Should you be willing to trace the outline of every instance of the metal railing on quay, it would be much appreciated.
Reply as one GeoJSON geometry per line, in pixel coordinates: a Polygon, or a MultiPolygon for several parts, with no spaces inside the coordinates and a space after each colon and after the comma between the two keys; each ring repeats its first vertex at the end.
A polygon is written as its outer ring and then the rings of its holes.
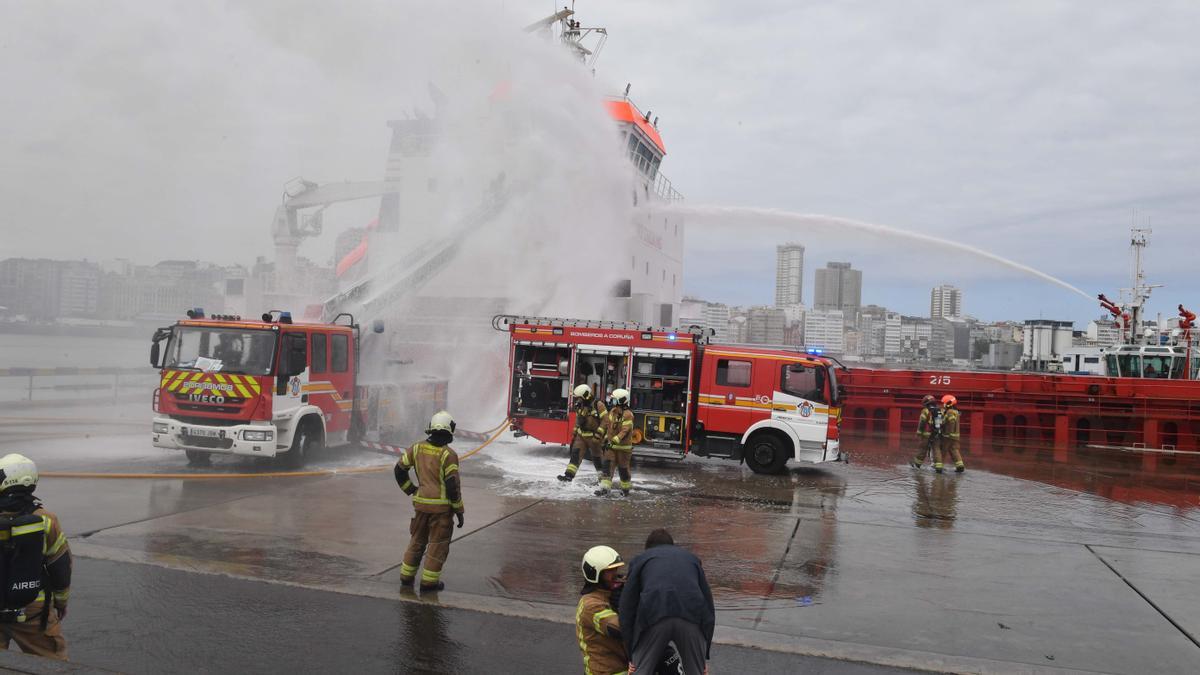
{"type": "Polygon", "coordinates": [[[93,399],[101,396],[117,398],[124,392],[153,388],[159,379],[159,374],[147,368],[95,367],[56,367],[52,368],[12,368],[0,369],[0,401],[63,401],[78,398],[93,399]]]}

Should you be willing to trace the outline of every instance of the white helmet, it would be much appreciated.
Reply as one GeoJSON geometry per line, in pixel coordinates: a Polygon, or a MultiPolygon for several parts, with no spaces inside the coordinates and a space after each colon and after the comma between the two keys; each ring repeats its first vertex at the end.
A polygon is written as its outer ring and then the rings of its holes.
{"type": "Polygon", "coordinates": [[[426,430],[427,435],[437,431],[445,431],[453,434],[456,428],[456,424],[450,413],[443,411],[439,411],[433,415],[426,430]]]}
{"type": "Polygon", "coordinates": [[[617,389],[612,392],[612,399],[617,405],[624,406],[628,405],[630,397],[629,390],[623,389],[617,389]]]}
{"type": "Polygon", "coordinates": [[[585,580],[591,583],[599,583],[601,573],[606,570],[621,567],[625,565],[617,551],[608,546],[594,546],[585,553],[582,563],[582,569],[585,580]]]}
{"type": "Polygon", "coordinates": [[[35,488],[38,482],[38,471],[35,463],[25,456],[13,453],[0,458],[0,493],[15,487],[24,487],[35,488]]]}
{"type": "Polygon", "coordinates": [[[585,384],[579,384],[573,391],[573,395],[577,398],[588,400],[592,398],[592,391],[589,385],[585,384]]]}

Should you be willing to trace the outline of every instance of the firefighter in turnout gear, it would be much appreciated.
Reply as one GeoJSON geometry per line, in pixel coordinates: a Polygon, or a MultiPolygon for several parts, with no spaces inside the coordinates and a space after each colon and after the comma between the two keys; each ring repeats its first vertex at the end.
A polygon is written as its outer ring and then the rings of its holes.
{"type": "Polygon", "coordinates": [[[941,432],[940,441],[935,447],[935,460],[934,469],[940,474],[943,470],[943,453],[949,454],[955,462],[955,471],[960,473],[966,470],[960,451],[960,414],[956,406],[957,402],[956,397],[946,394],[942,399],[943,408],[942,413],[944,418],[941,432]]]}
{"type": "Polygon", "coordinates": [[[607,412],[606,408],[602,402],[594,398],[591,387],[586,384],[581,384],[575,388],[573,393],[576,400],[576,422],[571,444],[571,451],[569,463],[563,475],[557,476],[560,481],[569,482],[574,478],[582,459],[590,459],[598,473],[603,471],[603,454],[602,423],[607,412]]]}
{"type": "Polygon", "coordinates": [[[6,650],[13,641],[22,651],[39,656],[67,660],[66,641],[62,635],[61,622],[66,616],[72,570],[72,559],[66,537],[56,516],[43,508],[41,503],[33,494],[39,480],[35,462],[19,454],[9,454],[0,459],[0,546],[5,557],[2,572],[5,578],[0,581],[7,590],[0,605],[0,647],[6,650]]]}
{"type": "Polygon", "coordinates": [[[402,586],[412,586],[423,558],[425,564],[421,576],[420,590],[425,591],[437,591],[445,587],[440,578],[448,553],[455,518],[460,529],[464,523],[464,510],[458,466],[459,457],[449,445],[452,441],[456,425],[450,414],[442,410],[433,416],[426,431],[428,439],[405,450],[394,469],[395,479],[405,493],[412,496],[414,513],[410,526],[411,539],[404,555],[400,571],[402,586]],[[412,483],[409,471],[416,470],[417,486],[412,483]]]}
{"type": "Polygon", "coordinates": [[[935,397],[931,395],[925,395],[922,401],[922,407],[917,427],[918,447],[916,454],[910,461],[910,465],[914,468],[920,468],[930,452],[931,435],[934,431],[933,426],[935,417],[939,412],[935,397]]]}
{"type": "Polygon", "coordinates": [[[626,673],[629,664],[621,633],[616,607],[624,580],[622,573],[624,564],[616,550],[606,546],[597,546],[588,550],[582,560],[582,570],[585,581],[576,613],[576,635],[584,660],[585,675],[620,675],[626,673]]]}
{"type": "Polygon", "coordinates": [[[632,485],[630,468],[633,445],[632,438],[634,426],[634,417],[629,407],[630,393],[624,389],[615,389],[612,395],[613,407],[609,410],[605,420],[604,429],[605,434],[604,445],[606,451],[603,463],[600,488],[594,493],[598,496],[608,495],[612,486],[612,466],[616,464],[620,479],[620,488],[623,495],[628,495],[632,485]]]}

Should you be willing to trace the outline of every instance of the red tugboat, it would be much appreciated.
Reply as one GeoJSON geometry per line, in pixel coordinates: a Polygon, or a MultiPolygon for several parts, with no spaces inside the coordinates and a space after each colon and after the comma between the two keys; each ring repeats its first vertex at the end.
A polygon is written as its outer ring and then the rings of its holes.
{"type": "Polygon", "coordinates": [[[1142,468],[1154,468],[1161,457],[1194,460],[1200,453],[1200,361],[1192,342],[1196,315],[1179,304],[1176,325],[1145,321],[1143,311],[1153,285],[1146,284],[1140,264],[1147,231],[1134,229],[1131,240],[1134,262],[1133,284],[1121,305],[1100,294],[1100,304],[1113,315],[1121,340],[1100,353],[1101,376],[1022,371],[1002,372],[938,370],[897,370],[854,368],[838,375],[847,392],[843,423],[846,435],[886,434],[890,449],[897,449],[916,427],[922,396],[954,393],[961,411],[964,447],[978,452],[985,447],[1034,446],[1053,448],[1054,461],[1066,462],[1073,448],[1109,449],[1141,454],[1142,468]]]}

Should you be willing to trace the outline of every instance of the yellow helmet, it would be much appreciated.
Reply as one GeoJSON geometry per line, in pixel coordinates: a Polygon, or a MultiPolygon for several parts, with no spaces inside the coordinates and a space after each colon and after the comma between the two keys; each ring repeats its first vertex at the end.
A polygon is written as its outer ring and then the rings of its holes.
{"type": "Polygon", "coordinates": [[[617,405],[624,406],[628,405],[630,397],[629,390],[623,389],[617,389],[612,392],[612,399],[617,405]]]}
{"type": "Polygon", "coordinates": [[[585,401],[592,399],[592,391],[589,385],[585,384],[579,384],[573,391],[573,395],[577,398],[579,398],[585,401]]]}
{"type": "Polygon", "coordinates": [[[582,563],[582,570],[586,581],[593,584],[599,583],[601,573],[606,570],[621,567],[625,565],[617,551],[609,546],[594,546],[585,553],[582,563]]]}
{"type": "Polygon", "coordinates": [[[35,488],[38,482],[38,472],[35,462],[22,455],[13,453],[0,458],[0,493],[16,487],[22,487],[35,488]]]}
{"type": "Polygon", "coordinates": [[[453,434],[456,428],[456,423],[448,411],[440,411],[433,415],[426,430],[427,435],[437,431],[445,431],[453,434]]]}

